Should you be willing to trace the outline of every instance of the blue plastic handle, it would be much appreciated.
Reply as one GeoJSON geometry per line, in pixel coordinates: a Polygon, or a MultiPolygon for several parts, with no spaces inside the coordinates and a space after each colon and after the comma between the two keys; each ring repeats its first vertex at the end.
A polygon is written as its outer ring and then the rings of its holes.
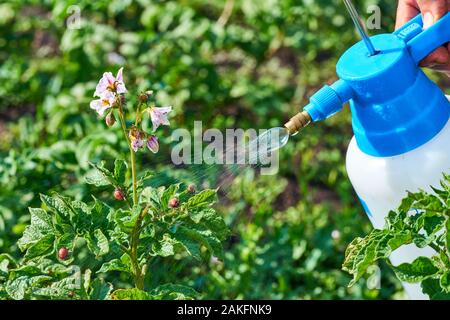
{"type": "MultiPolygon", "coordinates": [[[[412,39],[407,39],[407,45],[412,57],[416,63],[418,63],[440,46],[450,41],[450,13],[447,14],[431,26],[425,30],[419,31],[417,33],[412,39]]],[[[418,27],[422,28],[423,24],[422,17],[420,14],[413,19],[400,29],[395,32],[397,34],[412,32],[418,27]]]]}

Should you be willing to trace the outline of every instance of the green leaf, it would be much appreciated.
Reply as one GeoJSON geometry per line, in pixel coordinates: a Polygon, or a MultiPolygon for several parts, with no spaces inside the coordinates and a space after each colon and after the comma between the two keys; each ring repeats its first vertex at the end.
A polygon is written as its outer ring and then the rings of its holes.
{"type": "Polygon", "coordinates": [[[413,283],[422,281],[433,276],[439,272],[439,268],[435,266],[432,260],[426,257],[419,257],[411,263],[404,263],[396,267],[392,267],[397,276],[401,281],[409,282],[413,283]]]}
{"type": "Polygon", "coordinates": [[[443,291],[447,293],[450,293],[450,271],[447,271],[443,273],[440,278],[440,285],[443,291]]]}
{"type": "Polygon", "coordinates": [[[101,268],[96,272],[99,273],[104,273],[108,272],[113,271],[125,272],[130,273],[132,272],[130,260],[128,255],[124,254],[120,259],[114,259],[107,262],[103,264],[101,268]]]}
{"type": "Polygon", "coordinates": [[[448,217],[446,218],[445,231],[445,243],[447,255],[448,256],[450,257],[450,217],[448,217]]]}
{"type": "Polygon", "coordinates": [[[439,279],[428,278],[423,281],[422,281],[421,285],[423,293],[427,294],[430,298],[432,300],[450,300],[450,294],[443,292],[442,288],[441,288],[439,279]]]}
{"type": "Polygon", "coordinates": [[[403,232],[395,233],[393,236],[388,242],[388,246],[390,247],[390,251],[386,258],[390,255],[390,253],[403,245],[410,244],[412,240],[411,232],[409,231],[401,231],[403,232]]]}
{"type": "Polygon", "coordinates": [[[26,227],[22,236],[18,241],[18,245],[21,250],[24,251],[35,244],[39,241],[46,235],[53,233],[53,228],[51,218],[49,214],[45,210],[36,208],[29,208],[31,216],[31,220],[30,224],[26,227]]]}
{"type": "Polygon", "coordinates": [[[200,247],[201,247],[201,241],[198,241],[198,240],[191,237],[187,234],[184,232],[176,232],[173,236],[182,247],[189,255],[198,260],[202,259],[200,247]]]}
{"type": "Polygon", "coordinates": [[[104,231],[108,229],[108,225],[110,221],[110,214],[112,213],[112,209],[106,204],[94,197],[94,205],[91,209],[92,225],[98,228],[102,229],[102,231],[104,231]]]}
{"type": "Polygon", "coordinates": [[[105,282],[103,279],[95,278],[90,285],[89,299],[94,300],[106,300],[109,296],[113,289],[113,288],[112,284],[105,282]]]}
{"type": "Polygon", "coordinates": [[[40,197],[42,202],[51,210],[55,213],[60,215],[62,217],[60,218],[66,217],[70,217],[72,214],[71,209],[67,206],[63,200],[63,197],[62,197],[57,194],[51,197],[46,195],[41,194],[40,197]]]}
{"type": "Polygon", "coordinates": [[[154,300],[153,296],[150,294],[144,291],[140,290],[136,288],[131,288],[133,289],[119,289],[115,291],[111,294],[111,299],[116,300],[154,300]]]}
{"type": "Polygon", "coordinates": [[[129,233],[133,229],[140,214],[142,210],[142,206],[136,205],[131,211],[129,210],[124,210],[120,209],[115,211],[114,216],[114,220],[123,232],[129,233]]]}
{"type": "Polygon", "coordinates": [[[166,257],[171,256],[175,254],[175,246],[180,243],[176,240],[170,237],[170,235],[166,233],[158,243],[154,244],[153,250],[154,254],[164,257],[166,257]]]}
{"type": "Polygon", "coordinates": [[[29,279],[27,276],[23,276],[15,279],[11,281],[8,281],[5,286],[6,291],[11,298],[15,300],[20,300],[24,299],[29,285],[29,279]]]}
{"type": "Polygon", "coordinates": [[[190,212],[189,210],[189,215],[192,220],[196,223],[199,223],[202,219],[206,212],[206,210],[191,210],[190,212]]]}
{"type": "Polygon", "coordinates": [[[160,199],[161,195],[161,190],[156,189],[152,187],[147,187],[143,189],[143,190],[140,197],[140,203],[147,203],[157,208],[161,208],[161,203],[160,199]]]}
{"type": "Polygon", "coordinates": [[[114,163],[114,177],[117,182],[121,185],[125,185],[125,179],[126,173],[128,169],[128,165],[126,161],[125,160],[117,159],[116,159],[114,163]]]}
{"type": "Polygon", "coordinates": [[[52,253],[54,248],[54,244],[55,236],[52,234],[47,234],[41,238],[27,249],[26,253],[24,257],[25,260],[29,260],[33,259],[37,257],[40,257],[48,255],[52,253]]]}
{"type": "Polygon", "coordinates": [[[212,255],[223,259],[223,249],[220,240],[215,237],[213,233],[209,230],[198,228],[189,228],[182,226],[178,226],[178,227],[173,235],[173,237],[181,243],[185,248],[188,253],[197,259],[201,259],[200,246],[204,246],[208,251],[212,255]]]}
{"type": "Polygon", "coordinates": [[[148,170],[146,170],[142,176],[141,175],[137,183],[139,188],[143,186],[145,181],[152,177],[154,175],[152,171],[148,170]]]}
{"type": "Polygon", "coordinates": [[[207,206],[213,203],[217,200],[217,190],[207,189],[206,189],[191,197],[186,204],[186,207],[189,209],[195,208],[203,206],[207,206]]]}
{"type": "Polygon", "coordinates": [[[117,188],[120,187],[122,187],[116,179],[114,174],[106,168],[105,169],[105,164],[103,161],[98,164],[91,164],[103,177],[104,180],[103,183],[109,182],[107,183],[117,188]]]}
{"type": "Polygon", "coordinates": [[[213,209],[211,209],[213,208],[203,209],[202,214],[201,223],[213,232],[219,239],[224,240],[229,234],[229,230],[225,222],[221,216],[213,209]]]}
{"type": "Polygon", "coordinates": [[[414,234],[413,239],[414,244],[419,248],[424,248],[426,247],[435,240],[436,237],[434,235],[430,236],[426,236],[422,234],[414,234]]]}
{"type": "Polygon", "coordinates": [[[345,259],[342,269],[353,275],[353,279],[348,286],[353,286],[364,274],[369,266],[373,264],[378,259],[385,256],[389,253],[389,247],[385,247],[388,245],[390,237],[387,230],[379,230],[375,229],[365,238],[358,238],[353,241],[346,250],[345,259]]]}
{"type": "Polygon", "coordinates": [[[81,289],[80,276],[79,272],[74,274],[70,274],[66,277],[57,281],[52,282],[49,286],[46,282],[43,286],[33,286],[33,295],[50,299],[66,299],[73,298],[76,293],[79,297],[82,293],[81,289]]]}
{"type": "Polygon", "coordinates": [[[13,299],[17,300],[21,300],[29,297],[32,290],[34,291],[36,287],[43,283],[47,282],[53,278],[46,276],[39,275],[37,276],[33,276],[31,277],[26,275],[24,276],[20,276],[12,280],[7,281],[5,285],[5,289],[9,296],[13,299]]]}
{"type": "Polygon", "coordinates": [[[110,185],[110,181],[98,170],[94,168],[87,173],[85,177],[85,182],[88,184],[95,185],[93,186],[100,187],[110,185]]]}
{"type": "Polygon", "coordinates": [[[52,223],[52,219],[50,215],[44,210],[39,208],[29,208],[29,210],[31,217],[31,221],[30,223],[36,227],[42,232],[50,232],[53,230],[52,223]]]}
{"type": "Polygon", "coordinates": [[[98,253],[96,253],[97,256],[101,256],[106,255],[109,251],[109,242],[107,238],[100,229],[96,229],[94,232],[94,238],[96,242],[96,246],[98,249],[98,253]]]}
{"type": "Polygon", "coordinates": [[[10,267],[12,267],[11,265],[15,266],[13,267],[17,266],[17,263],[15,259],[10,255],[6,253],[2,253],[1,255],[0,253],[0,276],[6,276],[8,273],[10,267]]]}
{"type": "Polygon", "coordinates": [[[174,284],[166,284],[159,286],[151,291],[151,294],[158,297],[159,299],[166,300],[192,300],[199,296],[199,293],[190,287],[174,284]]]}
{"type": "Polygon", "coordinates": [[[160,205],[161,203],[161,209],[165,210],[166,209],[168,208],[168,203],[171,198],[173,198],[179,189],[179,184],[170,185],[170,186],[164,190],[161,196],[160,205]]]}
{"type": "Polygon", "coordinates": [[[79,234],[90,231],[92,224],[92,219],[91,210],[88,205],[83,202],[76,200],[70,202],[67,200],[67,204],[71,209],[74,214],[71,218],[72,223],[76,230],[79,234]]]}
{"type": "Polygon", "coordinates": [[[424,219],[424,228],[428,235],[429,236],[431,236],[440,231],[444,226],[446,221],[444,217],[436,216],[426,216],[424,219]]]}

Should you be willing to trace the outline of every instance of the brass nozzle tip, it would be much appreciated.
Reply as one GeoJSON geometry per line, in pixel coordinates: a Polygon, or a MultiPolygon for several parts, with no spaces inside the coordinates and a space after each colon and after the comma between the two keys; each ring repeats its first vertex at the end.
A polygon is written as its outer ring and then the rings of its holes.
{"type": "Polygon", "coordinates": [[[311,117],[308,112],[304,111],[302,111],[289,120],[285,125],[285,126],[288,131],[290,135],[292,135],[296,133],[301,129],[305,127],[312,121],[311,117]]]}

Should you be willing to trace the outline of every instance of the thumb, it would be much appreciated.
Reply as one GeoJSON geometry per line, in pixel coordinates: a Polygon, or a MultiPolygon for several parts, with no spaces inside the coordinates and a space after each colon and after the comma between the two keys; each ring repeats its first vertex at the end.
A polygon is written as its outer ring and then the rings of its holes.
{"type": "Polygon", "coordinates": [[[446,14],[449,10],[448,1],[446,0],[418,0],[418,5],[423,16],[424,29],[428,28],[446,14]]]}

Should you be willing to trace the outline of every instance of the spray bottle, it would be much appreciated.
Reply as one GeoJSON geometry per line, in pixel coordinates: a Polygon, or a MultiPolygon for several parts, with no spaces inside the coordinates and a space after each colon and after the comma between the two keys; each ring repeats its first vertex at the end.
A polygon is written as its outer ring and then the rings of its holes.
{"type": "MultiPolygon", "coordinates": [[[[347,171],[352,184],[367,214],[375,228],[382,229],[388,212],[398,207],[408,191],[414,192],[420,189],[432,192],[431,186],[438,186],[443,174],[450,171],[450,103],[439,87],[428,78],[419,66],[419,62],[437,48],[450,40],[450,12],[428,29],[424,30],[421,14],[393,33],[376,35],[369,38],[365,32],[350,1],[346,1],[347,7],[363,39],[345,52],[340,59],[336,68],[340,79],[330,86],[326,85],[311,97],[308,105],[285,125],[288,132],[292,135],[310,123],[314,123],[325,119],[340,111],[345,103],[349,102],[352,115],[352,124],[354,136],[349,145],[346,160],[347,171]]],[[[431,256],[434,252],[429,248],[420,249],[412,244],[395,251],[390,258],[394,266],[404,262],[411,262],[419,256],[431,256]]],[[[410,284],[404,283],[405,290],[412,299],[428,299],[418,284],[410,284]]]]}

